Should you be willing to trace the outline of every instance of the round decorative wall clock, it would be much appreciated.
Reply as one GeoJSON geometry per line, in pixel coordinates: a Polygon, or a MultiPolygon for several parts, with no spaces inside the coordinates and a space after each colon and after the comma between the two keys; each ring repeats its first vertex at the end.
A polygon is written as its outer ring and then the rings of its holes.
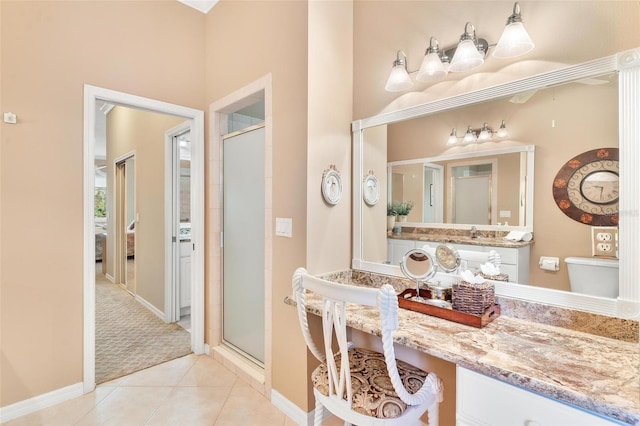
{"type": "Polygon", "coordinates": [[[557,174],[553,183],[553,196],[556,203],[562,212],[572,219],[585,224],[595,226],[617,226],[619,217],[619,148],[601,148],[582,153],[568,161],[557,174]]]}
{"type": "Polygon", "coordinates": [[[331,164],[330,167],[323,172],[321,191],[324,199],[329,205],[336,205],[340,201],[342,194],[342,183],[340,174],[335,165],[331,164]]]}
{"type": "Polygon", "coordinates": [[[379,186],[378,181],[372,170],[369,170],[368,176],[365,176],[363,183],[363,197],[366,204],[370,206],[374,206],[379,200],[380,194],[380,190],[379,186]]]}

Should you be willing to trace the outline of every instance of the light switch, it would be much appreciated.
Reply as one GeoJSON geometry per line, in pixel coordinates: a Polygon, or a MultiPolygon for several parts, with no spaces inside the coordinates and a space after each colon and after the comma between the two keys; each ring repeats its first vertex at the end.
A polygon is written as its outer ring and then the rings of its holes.
{"type": "Polygon", "coordinates": [[[280,236],[292,238],[292,218],[276,218],[276,236],[280,236]]]}

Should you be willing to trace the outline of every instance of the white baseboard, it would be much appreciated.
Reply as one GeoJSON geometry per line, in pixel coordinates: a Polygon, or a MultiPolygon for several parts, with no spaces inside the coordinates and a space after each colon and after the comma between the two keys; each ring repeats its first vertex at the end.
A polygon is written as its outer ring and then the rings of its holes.
{"type": "Polygon", "coordinates": [[[271,392],[271,403],[291,419],[297,424],[302,426],[313,425],[313,411],[310,413],[306,413],[299,407],[290,401],[277,391],[273,390],[271,392]],[[312,422],[308,422],[310,418],[312,422]]]}
{"type": "Polygon", "coordinates": [[[105,275],[106,279],[113,283],[115,283],[115,278],[109,274],[107,272],[105,275]]]}
{"type": "Polygon", "coordinates": [[[137,301],[141,304],[146,308],[156,315],[164,322],[166,322],[164,313],[140,296],[135,294],[134,299],[137,301]]]}
{"type": "MultiPolygon", "coordinates": [[[[315,409],[307,413],[295,404],[273,389],[271,392],[271,403],[297,424],[301,426],[314,426],[314,417],[315,409]]],[[[323,414],[323,420],[331,416],[331,413],[325,409],[323,414]]]]}
{"type": "Polygon", "coordinates": [[[0,424],[13,419],[69,400],[83,395],[83,383],[81,382],[27,399],[4,407],[0,407],[0,424]]]}

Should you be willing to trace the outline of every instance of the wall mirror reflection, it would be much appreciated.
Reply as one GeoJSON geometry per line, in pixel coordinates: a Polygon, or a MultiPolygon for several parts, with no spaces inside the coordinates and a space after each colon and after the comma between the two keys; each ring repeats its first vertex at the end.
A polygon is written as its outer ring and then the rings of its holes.
{"type": "MultiPolygon", "coordinates": [[[[464,95],[354,122],[355,157],[362,170],[388,170],[387,180],[381,179],[381,194],[386,195],[377,206],[366,206],[359,200],[359,189],[354,189],[355,212],[354,268],[396,274],[395,269],[385,266],[395,264],[389,241],[403,238],[404,252],[425,241],[411,243],[404,233],[387,233],[385,208],[387,202],[413,200],[415,205],[402,229],[442,228],[468,232],[477,229],[480,236],[484,232],[533,232],[533,240],[528,245],[526,274],[515,281],[533,287],[571,292],[571,287],[565,257],[592,257],[591,227],[567,218],[553,201],[552,188],[554,176],[566,161],[587,150],[608,147],[619,147],[619,139],[626,141],[628,137],[619,134],[619,89],[618,59],[614,56],[609,62],[601,61],[599,73],[583,64],[567,68],[580,69],[580,74],[561,71],[551,73],[557,84],[539,81],[534,77],[521,86],[522,93],[515,90],[517,83],[507,83],[493,94],[464,95]],[[539,260],[542,256],[560,259],[558,270],[550,271],[540,267],[539,260]],[[460,194],[460,181],[486,175],[484,182],[467,185],[475,189],[460,194]],[[481,142],[477,136],[486,125],[494,136],[481,142]],[[475,140],[465,141],[464,137],[471,129],[475,134],[475,140]],[[478,210],[475,216],[464,215],[470,210],[478,210]],[[507,131],[496,138],[501,126],[507,131]]],[[[624,163],[620,163],[621,207],[629,193],[624,191],[624,163]]],[[[623,270],[625,250],[620,251],[621,278],[627,274],[623,270]]],[[[542,298],[554,299],[552,293],[540,293],[542,298]]],[[[617,304],[603,310],[616,310],[617,304]]]]}
{"type": "MultiPolygon", "coordinates": [[[[364,130],[363,159],[365,169],[387,168],[387,187],[382,190],[392,202],[412,201],[416,204],[408,216],[406,227],[426,227],[489,230],[507,232],[515,229],[532,232],[534,222],[540,221],[545,224],[535,229],[534,243],[526,254],[528,265],[522,265],[519,281],[561,290],[571,290],[566,267],[552,274],[540,269],[538,263],[539,256],[553,256],[562,259],[572,256],[591,256],[590,228],[566,219],[551,197],[551,184],[558,168],[567,159],[587,149],[618,146],[617,74],[610,73],[585,80],[576,81],[527,93],[527,96],[517,95],[364,130]],[[448,140],[452,128],[463,130],[492,122],[496,131],[503,120],[509,136],[482,142],[464,142],[461,137],[456,144],[450,145],[448,140]],[[534,185],[527,191],[527,179],[534,185]]],[[[379,225],[370,223],[363,234],[364,259],[369,261],[397,263],[390,254],[383,209],[363,205],[364,216],[379,215],[379,225]]]]}

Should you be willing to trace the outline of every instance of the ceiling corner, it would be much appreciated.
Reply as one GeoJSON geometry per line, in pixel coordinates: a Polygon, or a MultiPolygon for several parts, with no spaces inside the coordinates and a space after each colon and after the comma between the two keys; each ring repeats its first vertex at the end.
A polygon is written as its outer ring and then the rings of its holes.
{"type": "Polygon", "coordinates": [[[178,1],[203,13],[206,14],[217,4],[218,0],[178,0],[178,1]]]}

